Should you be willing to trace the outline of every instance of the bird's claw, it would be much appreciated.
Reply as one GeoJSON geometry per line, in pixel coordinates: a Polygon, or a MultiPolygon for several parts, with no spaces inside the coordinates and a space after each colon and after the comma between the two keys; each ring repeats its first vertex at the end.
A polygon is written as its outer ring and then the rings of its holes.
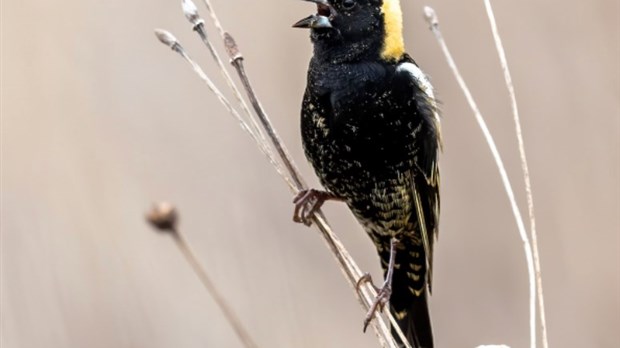
{"type": "Polygon", "coordinates": [[[295,207],[293,217],[293,222],[302,223],[307,226],[311,226],[313,216],[321,207],[326,200],[334,199],[341,200],[336,196],[329,192],[312,189],[300,191],[295,197],[293,201],[295,207]]]}
{"type": "Polygon", "coordinates": [[[364,321],[363,331],[365,331],[377,312],[383,311],[385,305],[389,302],[392,292],[392,283],[393,273],[395,265],[396,249],[400,243],[398,239],[392,238],[390,242],[390,258],[384,282],[381,288],[377,288],[372,281],[372,277],[369,273],[365,273],[356,283],[356,289],[359,293],[361,284],[365,282],[370,282],[371,285],[377,293],[376,297],[369,309],[364,321]]]}
{"type": "Polygon", "coordinates": [[[374,284],[372,284],[372,279],[369,273],[366,273],[359,279],[356,285],[358,293],[362,282],[371,282],[371,284],[377,292],[377,296],[370,307],[366,316],[364,320],[363,332],[365,332],[368,326],[374,317],[376,313],[384,310],[386,304],[388,303],[392,293],[392,288],[390,283],[386,280],[381,288],[377,288],[374,284]]]}

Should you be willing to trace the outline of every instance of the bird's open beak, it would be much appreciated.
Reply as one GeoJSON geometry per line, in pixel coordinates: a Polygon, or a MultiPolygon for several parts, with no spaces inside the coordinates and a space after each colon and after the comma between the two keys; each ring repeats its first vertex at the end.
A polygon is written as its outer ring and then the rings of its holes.
{"type": "Polygon", "coordinates": [[[329,4],[328,0],[303,0],[316,3],[317,7],[317,14],[312,15],[299,21],[292,26],[298,28],[308,28],[312,29],[325,28],[333,28],[331,22],[334,17],[336,13],[332,5],[329,4]]]}

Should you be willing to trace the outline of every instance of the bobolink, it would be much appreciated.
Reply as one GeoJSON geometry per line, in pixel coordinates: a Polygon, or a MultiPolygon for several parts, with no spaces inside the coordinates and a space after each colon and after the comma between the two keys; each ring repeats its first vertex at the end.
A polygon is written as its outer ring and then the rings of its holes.
{"type": "Polygon", "coordinates": [[[439,212],[439,172],[437,160],[441,147],[440,124],[431,84],[412,58],[405,52],[402,33],[402,16],[399,0],[306,0],[317,4],[317,13],[297,22],[294,27],[311,29],[311,39],[315,52],[310,62],[301,114],[301,130],[304,150],[326,191],[312,190],[301,192],[296,198],[295,221],[309,224],[314,212],[327,200],[340,200],[346,202],[377,248],[386,279],[364,325],[371,319],[377,306],[381,307],[389,300],[390,309],[412,347],[433,348],[433,339],[428,307],[428,297],[431,289],[433,246],[437,236],[439,212]]]}

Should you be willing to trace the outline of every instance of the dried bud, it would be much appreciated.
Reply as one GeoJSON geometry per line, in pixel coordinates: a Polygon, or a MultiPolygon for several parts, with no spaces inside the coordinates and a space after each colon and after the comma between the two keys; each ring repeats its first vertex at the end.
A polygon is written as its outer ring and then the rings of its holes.
{"type": "Polygon", "coordinates": [[[154,31],[157,38],[164,44],[170,47],[170,48],[174,48],[176,44],[177,46],[178,44],[178,40],[169,32],[165,30],[161,29],[155,29],[154,31]]]}
{"type": "Polygon", "coordinates": [[[226,50],[232,62],[233,62],[239,59],[243,59],[243,58],[239,49],[234,39],[230,34],[226,32],[224,35],[224,42],[226,50]]]}
{"type": "Polygon", "coordinates": [[[152,208],[146,215],[146,219],[152,226],[158,230],[162,231],[171,232],[175,232],[178,219],[178,215],[175,207],[171,204],[167,202],[159,202],[154,204],[152,208]]]}
{"type": "Polygon", "coordinates": [[[429,24],[433,27],[437,27],[439,23],[438,22],[438,18],[435,11],[432,7],[428,6],[424,6],[424,14],[425,18],[429,24]]]}
{"type": "Polygon", "coordinates": [[[195,26],[200,25],[198,24],[203,24],[204,22],[200,16],[199,16],[197,8],[193,1],[189,0],[183,0],[182,2],[182,6],[183,12],[186,18],[195,26]]]}

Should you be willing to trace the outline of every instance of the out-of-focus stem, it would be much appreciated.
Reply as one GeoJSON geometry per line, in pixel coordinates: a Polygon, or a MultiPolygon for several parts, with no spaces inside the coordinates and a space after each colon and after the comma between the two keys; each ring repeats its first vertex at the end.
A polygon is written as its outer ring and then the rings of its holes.
{"type": "Polygon", "coordinates": [[[506,193],[508,197],[519,233],[522,240],[528,269],[529,283],[530,314],[529,318],[530,328],[530,348],[536,348],[536,283],[532,250],[522,217],[515,198],[514,192],[498,149],[490,131],[471,93],[457,67],[455,62],[439,29],[438,17],[433,9],[427,6],[425,9],[425,17],[430,26],[431,30],[435,36],[446,59],[460,87],[463,92],[490,149],[498,170],[506,193]]]}
{"type": "Polygon", "coordinates": [[[548,341],[546,319],[544,302],[541,270],[535,217],[534,210],[533,195],[531,185],[529,167],[526,155],[519,112],[514,87],[505,52],[498,29],[490,0],[484,0],[485,6],[492,31],[494,40],[504,75],[506,85],[510,96],[516,135],[518,140],[519,152],[525,187],[532,242],[533,256],[536,275],[536,284],[538,300],[538,310],[540,318],[542,339],[542,344],[543,348],[548,348],[548,341]]]}

